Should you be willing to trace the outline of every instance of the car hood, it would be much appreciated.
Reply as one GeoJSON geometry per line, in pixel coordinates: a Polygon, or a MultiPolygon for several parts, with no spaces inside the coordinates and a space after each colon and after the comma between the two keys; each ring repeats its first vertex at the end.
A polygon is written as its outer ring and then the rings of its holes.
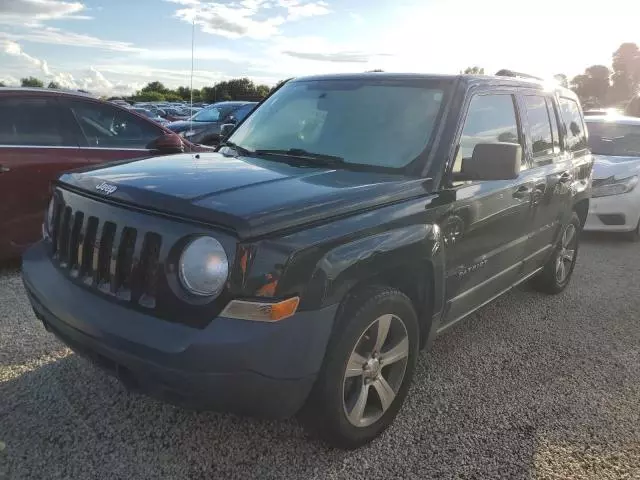
{"type": "Polygon", "coordinates": [[[179,154],[118,163],[111,166],[78,170],[62,175],[58,182],[64,187],[82,190],[91,195],[141,207],[233,229],[241,239],[265,234],[302,224],[310,223],[428,194],[428,181],[399,175],[348,170],[336,170],[293,166],[288,164],[250,157],[233,157],[215,153],[195,154],[179,154]]]}
{"type": "Polygon", "coordinates": [[[196,130],[200,130],[217,124],[220,122],[191,122],[187,120],[181,120],[172,122],[166,125],[166,127],[177,133],[191,129],[196,130]]]}
{"type": "Polygon", "coordinates": [[[623,178],[640,173],[640,157],[622,156],[616,156],[594,155],[593,177],[596,179],[604,179],[612,177],[623,178]]]}

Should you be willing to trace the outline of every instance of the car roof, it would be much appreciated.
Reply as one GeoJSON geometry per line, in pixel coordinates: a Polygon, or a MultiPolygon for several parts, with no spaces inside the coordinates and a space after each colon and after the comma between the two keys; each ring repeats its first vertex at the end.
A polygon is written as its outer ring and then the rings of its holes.
{"type": "Polygon", "coordinates": [[[587,123],[612,123],[628,125],[640,125],[640,118],[638,117],[627,116],[623,115],[610,114],[608,115],[588,116],[584,118],[587,123]]]}
{"type": "Polygon", "coordinates": [[[563,87],[552,81],[547,82],[539,79],[509,76],[461,74],[456,75],[438,74],[404,73],[378,72],[365,72],[361,73],[319,75],[300,77],[291,79],[292,82],[299,82],[323,80],[363,80],[374,77],[392,80],[430,80],[457,81],[465,83],[469,86],[486,84],[496,86],[506,86],[542,90],[551,90],[556,92],[561,96],[571,98],[577,100],[575,93],[569,89],[563,87]]]}
{"type": "Polygon", "coordinates": [[[71,96],[85,98],[98,99],[97,96],[90,93],[81,92],[73,90],[41,88],[37,87],[0,87],[0,93],[4,93],[8,94],[13,93],[19,94],[28,93],[35,93],[47,95],[58,95],[71,96]]]}

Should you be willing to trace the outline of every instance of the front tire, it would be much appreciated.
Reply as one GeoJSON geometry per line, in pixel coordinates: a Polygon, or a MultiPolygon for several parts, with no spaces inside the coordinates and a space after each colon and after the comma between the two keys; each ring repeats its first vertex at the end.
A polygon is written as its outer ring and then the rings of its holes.
{"type": "Polygon", "coordinates": [[[640,242],[640,220],[638,224],[636,227],[633,231],[627,232],[625,235],[627,240],[631,242],[640,242]]]}
{"type": "Polygon", "coordinates": [[[563,291],[569,283],[574,269],[577,258],[581,228],[581,222],[576,212],[574,212],[570,221],[564,228],[558,243],[552,255],[544,266],[542,271],[532,280],[532,284],[535,289],[542,292],[552,294],[557,294],[563,291]]]}
{"type": "Polygon", "coordinates": [[[379,286],[364,289],[350,301],[336,320],[336,325],[327,349],[322,369],[301,415],[304,425],[332,447],[352,449],[370,442],[390,426],[404,402],[414,371],[419,347],[418,320],[411,301],[401,292],[393,288],[379,286]]]}

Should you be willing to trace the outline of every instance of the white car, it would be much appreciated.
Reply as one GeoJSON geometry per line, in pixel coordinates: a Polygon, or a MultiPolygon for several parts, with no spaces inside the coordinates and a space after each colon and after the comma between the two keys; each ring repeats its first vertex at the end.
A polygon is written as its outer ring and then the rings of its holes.
{"type": "Polygon", "coordinates": [[[584,229],[591,231],[625,232],[629,239],[636,241],[640,240],[640,187],[638,187],[640,171],[640,118],[613,115],[586,117],[589,136],[589,142],[594,158],[592,198],[590,204],[588,216],[584,229]]]}

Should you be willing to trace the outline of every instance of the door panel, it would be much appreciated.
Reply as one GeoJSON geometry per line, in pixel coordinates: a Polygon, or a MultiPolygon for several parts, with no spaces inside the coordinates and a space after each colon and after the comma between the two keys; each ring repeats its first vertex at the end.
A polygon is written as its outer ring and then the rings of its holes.
{"type": "Polygon", "coordinates": [[[522,262],[528,237],[527,222],[530,210],[530,191],[533,185],[528,182],[519,179],[515,181],[500,181],[484,182],[459,188],[456,192],[456,200],[452,213],[443,224],[443,235],[446,247],[446,261],[447,265],[446,284],[448,311],[445,316],[445,325],[456,320],[512,285],[521,275],[522,262]]]}
{"type": "Polygon", "coordinates": [[[77,147],[61,148],[33,147],[8,147],[0,146],[0,163],[3,167],[3,173],[0,173],[0,190],[2,197],[0,204],[0,214],[2,229],[1,237],[5,248],[17,253],[26,246],[40,238],[42,225],[50,194],[50,184],[64,171],[85,166],[85,161],[77,147]]]}
{"type": "Polygon", "coordinates": [[[558,111],[555,98],[549,94],[545,96],[538,93],[534,95],[525,95],[519,99],[525,115],[526,124],[531,134],[527,139],[526,154],[534,167],[525,174],[526,178],[536,186],[532,197],[531,220],[531,231],[527,249],[528,253],[524,267],[524,274],[529,274],[542,266],[552,251],[562,227],[568,220],[568,215],[571,210],[573,175],[571,154],[563,151],[560,134],[558,111]]]}
{"type": "Polygon", "coordinates": [[[0,96],[0,257],[6,258],[18,255],[24,248],[41,237],[41,227],[50,194],[50,183],[63,171],[84,166],[85,162],[77,147],[76,137],[73,132],[70,119],[60,107],[56,99],[51,96],[26,95],[22,96],[7,96],[0,96]]]}
{"type": "MultiPolygon", "coordinates": [[[[465,183],[462,164],[473,160],[473,150],[478,143],[516,142],[524,145],[515,99],[511,91],[501,92],[493,91],[487,94],[481,92],[471,97],[450,174],[453,179],[463,183],[451,186],[456,198],[449,215],[443,222],[443,234],[446,247],[446,288],[447,308],[443,321],[443,328],[480,306],[511,286],[521,277],[522,259],[525,255],[528,236],[528,224],[534,185],[523,173],[515,180],[488,181],[465,183]]],[[[522,167],[526,173],[528,165],[524,157],[522,167]]]]}

